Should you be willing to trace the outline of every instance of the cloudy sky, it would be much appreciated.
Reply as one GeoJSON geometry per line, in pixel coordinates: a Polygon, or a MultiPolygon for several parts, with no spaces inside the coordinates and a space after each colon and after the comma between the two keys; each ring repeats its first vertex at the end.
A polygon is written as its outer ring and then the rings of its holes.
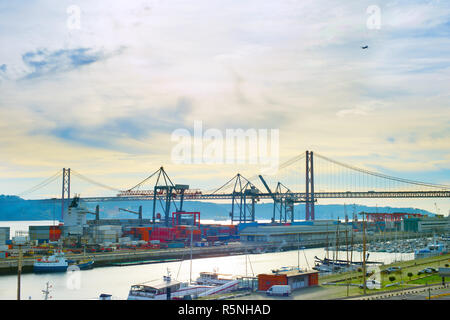
{"type": "MultiPolygon", "coordinates": [[[[204,189],[220,185],[238,171],[250,176],[261,168],[253,165],[229,165],[175,164],[170,156],[175,144],[170,135],[178,128],[193,131],[194,121],[201,121],[204,129],[213,128],[225,133],[226,129],[279,129],[279,158],[281,163],[309,149],[351,165],[400,177],[450,185],[450,3],[446,1],[423,1],[239,0],[56,1],[0,1],[0,194],[17,194],[33,186],[62,168],[69,167],[93,179],[121,189],[129,188],[163,165],[176,181],[204,189]]],[[[108,194],[105,190],[86,185],[77,192],[87,195],[108,194]]],[[[435,200],[421,200],[414,205],[433,209],[435,200]]],[[[450,208],[449,201],[440,200],[441,211],[446,214],[450,208]]],[[[60,187],[56,184],[50,193],[58,194],[60,187]]]]}

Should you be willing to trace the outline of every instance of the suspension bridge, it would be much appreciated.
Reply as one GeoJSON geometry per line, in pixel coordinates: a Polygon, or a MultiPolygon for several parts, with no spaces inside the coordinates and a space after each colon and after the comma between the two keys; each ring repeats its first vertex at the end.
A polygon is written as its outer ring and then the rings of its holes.
{"type": "MultiPolygon", "coordinates": [[[[62,202],[60,216],[64,216],[64,203],[71,198],[71,178],[77,178],[94,185],[115,192],[115,196],[87,197],[80,198],[86,202],[125,201],[153,201],[152,219],[155,223],[157,216],[156,214],[158,203],[164,213],[164,220],[168,224],[172,204],[177,211],[183,211],[183,203],[187,200],[231,200],[231,206],[230,217],[232,221],[246,222],[255,221],[255,204],[264,199],[273,201],[273,211],[272,222],[279,218],[280,222],[294,221],[294,204],[299,203],[305,203],[305,220],[315,220],[315,209],[314,205],[318,199],[393,198],[450,198],[450,186],[446,185],[417,181],[396,177],[365,169],[334,160],[312,151],[307,151],[279,165],[277,175],[254,175],[248,178],[239,173],[219,187],[209,190],[193,189],[188,185],[174,183],[162,166],[157,170],[133,187],[123,190],[100,183],[73,170],[65,168],[37,185],[18,195],[19,196],[31,194],[62,178],[61,198],[56,199],[62,202]]],[[[52,198],[43,200],[56,200],[52,198]]]]}

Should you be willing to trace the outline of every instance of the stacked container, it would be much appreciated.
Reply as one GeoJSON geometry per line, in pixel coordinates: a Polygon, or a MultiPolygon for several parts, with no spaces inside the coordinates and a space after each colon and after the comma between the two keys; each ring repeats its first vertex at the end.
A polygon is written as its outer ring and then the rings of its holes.
{"type": "Polygon", "coordinates": [[[61,228],[58,226],[51,226],[49,232],[49,240],[52,241],[58,241],[61,237],[61,228]]]}
{"type": "Polygon", "coordinates": [[[122,226],[118,225],[102,225],[104,226],[99,226],[95,227],[94,234],[94,238],[97,244],[98,243],[107,243],[105,242],[117,243],[118,239],[122,236],[122,226]]]}
{"type": "Polygon", "coordinates": [[[132,229],[132,233],[135,238],[135,239],[140,240],[147,242],[150,240],[150,235],[152,231],[152,227],[135,227],[133,228],[132,229]]]}
{"type": "Polygon", "coordinates": [[[10,235],[10,228],[8,227],[0,227],[0,245],[5,245],[9,241],[10,235]]]}
{"type": "Polygon", "coordinates": [[[42,243],[49,242],[50,240],[50,226],[29,226],[29,237],[31,241],[36,241],[40,244],[42,243]]]}
{"type": "Polygon", "coordinates": [[[159,240],[162,242],[170,241],[175,240],[176,236],[176,235],[173,228],[163,227],[160,227],[156,228],[151,232],[149,240],[159,240]]]}

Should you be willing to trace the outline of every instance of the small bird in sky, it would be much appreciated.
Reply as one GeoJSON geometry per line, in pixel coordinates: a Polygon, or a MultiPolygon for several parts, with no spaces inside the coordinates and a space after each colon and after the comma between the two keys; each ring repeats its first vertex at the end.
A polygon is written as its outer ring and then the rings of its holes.
{"type": "Polygon", "coordinates": [[[367,49],[368,47],[368,45],[360,47],[363,49],[367,49]]]}

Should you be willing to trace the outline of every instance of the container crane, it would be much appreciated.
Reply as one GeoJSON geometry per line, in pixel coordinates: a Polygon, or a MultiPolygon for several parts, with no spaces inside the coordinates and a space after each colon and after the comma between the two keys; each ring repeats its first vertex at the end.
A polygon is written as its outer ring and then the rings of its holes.
{"type": "Polygon", "coordinates": [[[282,207],[282,201],[276,198],[276,197],[273,193],[268,185],[262,176],[263,175],[259,175],[259,177],[260,179],[267,191],[270,195],[274,201],[273,213],[272,222],[273,224],[275,221],[275,217],[276,203],[278,203],[279,203],[279,201],[281,206],[280,211],[282,207]]]}

